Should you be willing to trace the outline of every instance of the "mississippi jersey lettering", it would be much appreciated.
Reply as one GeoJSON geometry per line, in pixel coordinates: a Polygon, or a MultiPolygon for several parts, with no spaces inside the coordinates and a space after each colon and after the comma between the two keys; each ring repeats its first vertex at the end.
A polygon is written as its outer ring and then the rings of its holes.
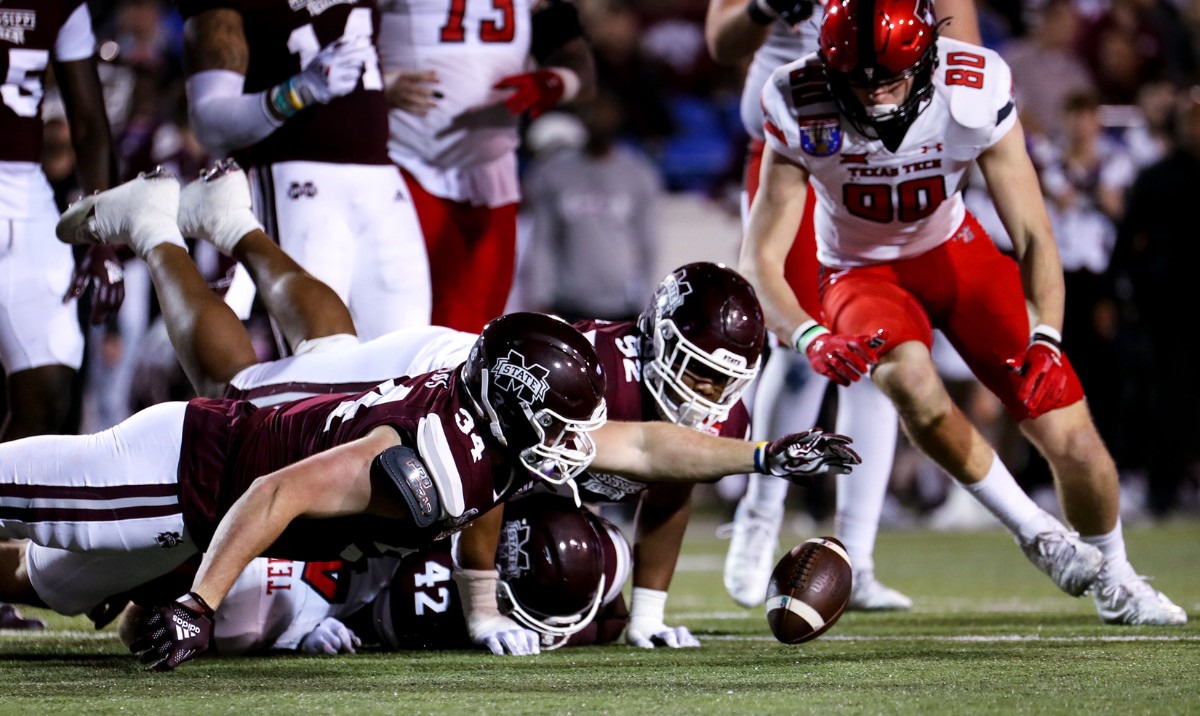
{"type": "Polygon", "coordinates": [[[40,168],[43,139],[42,105],[45,91],[45,75],[52,61],[71,62],[86,59],[94,53],[95,40],[87,7],[82,1],[52,2],[48,0],[5,0],[0,7],[0,138],[0,215],[11,220],[57,214],[52,192],[40,168]]]}
{"type": "Polygon", "coordinates": [[[405,521],[359,516],[327,520],[295,520],[264,556],[356,560],[364,557],[403,553],[458,530],[491,507],[516,493],[532,478],[526,470],[514,471],[497,451],[486,447],[460,381],[449,369],[385,382],[370,391],[358,394],[323,395],[260,409],[245,401],[195,399],[188,404],[183,429],[183,443],[189,447],[179,465],[182,510],[190,534],[203,549],[210,540],[219,519],[254,480],[324,450],[361,438],[379,426],[389,426],[420,453],[439,494],[443,513],[429,528],[419,529],[405,521]]]}
{"type": "Polygon", "coordinates": [[[519,199],[514,151],[519,147],[518,119],[509,113],[502,102],[509,93],[492,88],[503,77],[528,71],[531,36],[531,0],[383,0],[381,26],[378,44],[383,70],[436,71],[439,81],[435,88],[443,95],[424,117],[396,109],[390,111],[389,154],[393,160],[411,174],[434,196],[493,207],[515,202],[519,199]]]}
{"type": "MultiPolygon", "coordinates": [[[[249,94],[267,90],[299,72],[321,48],[342,37],[364,36],[374,38],[378,28],[378,13],[372,0],[179,0],[180,10],[185,19],[209,10],[226,7],[241,13],[250,58],[243,91],[249,94]]],[[[387,113],[378,64],[373,59],[365,66],[360,87],[346,96],[307,108],[293,117],[260,142],[233,154],[243,166],[251,167],[287,161],[309,161],[339,164],[386,165],[387,113]]]]}
{"type": "Polygon", "coordinates": [[[827,91],[820,61],[814,53],[777,69],[763,91],[764,127],[770,148],[807,169],[817,200],[815,222],[819,261],[827,267],[845,268],[914,257],[935,248],[951,238],[966,216],[961,191],[972,161],[1006,134],[1015,125],[1011,73],[1001,57],[991,50],[943,37],[938,39],[939,65],[933,77],[934,92],[894,153],[886,150],[881,141],[866,138],[840,119],[832,97],[827,91]]]}
{"type": "MultiPolygon", "coordinates": [[[[639,352],[640,335],[634,322],[582,321],[573,324],[594,346],[606,379],[605,399],[608,411],[608,419],[612,421],[640,422],[661,420],[641,381],[642,367],[639,352]]],[[[635,498],[648,488],[648,484],[620,476],[589,471],[575,479],[581,500],[588,504],[616,503],[635,498]]],[[[749,414],[740,401],[731,411],[728,420],[713,426],[712,434],[745,440],[749,430],[749,414]]]]}

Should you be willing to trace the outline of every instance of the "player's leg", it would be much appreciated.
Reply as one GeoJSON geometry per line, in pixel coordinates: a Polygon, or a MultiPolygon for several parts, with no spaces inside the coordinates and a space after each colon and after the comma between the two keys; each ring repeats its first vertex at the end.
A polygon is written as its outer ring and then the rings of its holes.
{"type": "Polygon", "coordinates": [[[895,454],[899,423],[890,400],[872,382],[864,380],[839,390],[837,419],[835,432],[853,437],[855,450],[862,458],[862,464],[855,468],[853,475],[838,475],[837,480],[837,498],[835,522],[835,534],[845,547],[853,569],[852,591],[847,608],[858,610],[905,610],[911,608],[913,602],[907,596],[881,583],[875,578],[873,552],[895,454]]]}
{"type": "Polygon", "coordinates": [[[238,260],[254,281],[258,296],[291,349],[296,352],[305,341],[341,334],[354,335],[354,326],[346,305],[330,287],[306,271],[266,234],[251,209],[251,197],[247,176],[233,160],[221,160],[181,191],[179,218],[180,229],[186,235],[210,241],[220,250],[238,260]]]}
{"type": "Polygon", "coordinates": [[[1021,423],[1021,428],[1050,464],[1065,517],[1081,534],[1083,540],[1099,548],[1104,556],[1104,567],[1091,591],[1099,613],[1104,622],[1135,625],[1181,625],[1187,622],[1186,613],[1137,574],[1127,557],[1119,514],[1119,487],[1116,467],[1091,419],[1085,400],[1078,401],[1021,423]]]}
{"type": "Polygon", "coordinates": [[[258,361],[250,337],[232,310],[211,290],[191,259],[177,224],[180,191],[177,179],[170,174],[150,174],[141,176],[114,188],[86,198],[67,209],[56,228],[60,239],[76,243],[127,243],[147,265],[171,340],[184,371],[199,395],[206,396],[220,395],[227,381],[238,371],[258,361]]]}

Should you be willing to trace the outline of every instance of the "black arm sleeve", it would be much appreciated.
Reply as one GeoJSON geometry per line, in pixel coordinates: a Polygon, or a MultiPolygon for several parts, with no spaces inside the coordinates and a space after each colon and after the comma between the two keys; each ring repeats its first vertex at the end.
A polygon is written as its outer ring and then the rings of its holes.
{"type": "Polygon", "coordinates": [[[585,36],[577,8],[572,3],[561,0],[549,0],[542,9],[532,12],[531,54],[539,63],[544,64],[549,56],[572,39],[585,36]]]}

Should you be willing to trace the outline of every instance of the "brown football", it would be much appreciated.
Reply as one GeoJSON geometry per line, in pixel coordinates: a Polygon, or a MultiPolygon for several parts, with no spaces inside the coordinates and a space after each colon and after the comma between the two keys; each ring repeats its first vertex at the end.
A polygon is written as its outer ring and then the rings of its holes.
{"type": "Polygon", "coordinates": [[[852,569],[844,546],[834,537],[814,537],[796,546],[780,559],[773,571],[768,588],[766,604],[767,621],[774,636],[781,642],[788,644],[799,644],[816,638],[829,629],[840,617],[849,599],[852,585],[852,569]]]}

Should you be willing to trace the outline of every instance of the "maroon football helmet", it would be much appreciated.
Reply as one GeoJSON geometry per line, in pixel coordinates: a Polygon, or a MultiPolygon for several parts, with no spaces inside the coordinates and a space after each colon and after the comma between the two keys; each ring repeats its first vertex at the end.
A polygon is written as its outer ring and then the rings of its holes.
{"type": "Polygon", "coordinates": [[[606,588],[601,603],[602,607],[607,606],[620,595],[631,573],[633,557],[631,547],[621,531],[608,520],[590,511],[583,512],[600,537],[603,557],[605,582],[606,588]]]}
{"type": "Polygon", "coordinates": [[[765,325],[762,309],[750,284],[735,271],[714,263],[700,262],[686,265],[667,275],[659,284],[650,304],[639,317],[638,326],[641,335],[642,381],[664,419],[690,428],[705,429],[724,420],[758,372],[764,342],[765,325]],[[698,380],[709,381],[719,391],[715,397],[705,397],[691,387],[698,380]]]}
{"type": "Polygon", "coordinates": [[[533,474],[554,484],[568,483],[587,467],[595,456],[595,446],[588,433],[606,422],[605,379],[593,347],[576,329],[558,318],[537,313],[511,313],[489,321],[472,348],[463,369],[463,379],[481,417],[488,421],[491,435],[533,474]]]}
{"type": "Polygon", "coordinates": [[[937,25],[929,0],[832,0],[826,7],[826,14],[819,35],[819,56],[824,64],[828,83],[834,99],[843,115],[864,136],[881,139],[894,152],[908,128],[922,110],[933,90],[932,76],[938,62],[936,43],[937,25]],[[857,98],[851,88],[883,85],[913,77],[912,86],[902,104],[868,108],[857,98]]]}
{"type": "Polygon", "coordinates": [[[543,635],[543,648],[556,648],[591,622],[607,593],[604,559],[604,541],[595,529],[587,511],[577,507],[571,499],[551,494],[538,493],[507,503],[496,560],[499,575],[498,600],[500,610],[525,627],[543,635]]]}

